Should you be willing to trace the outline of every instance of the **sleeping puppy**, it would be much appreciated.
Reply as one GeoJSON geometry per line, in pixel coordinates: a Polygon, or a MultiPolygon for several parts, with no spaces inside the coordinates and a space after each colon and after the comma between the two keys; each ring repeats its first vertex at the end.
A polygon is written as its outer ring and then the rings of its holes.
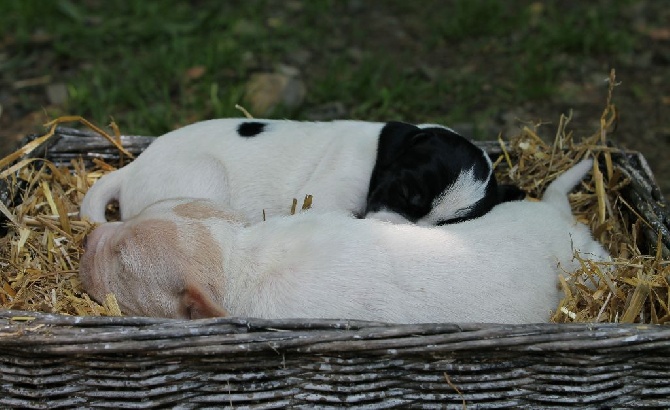
{"type": "Polygon", "coordinates": [[[422,225],[439,225],[458,222],[482,216],[498,203],[522,199],[526,194],[513,185],[498,185],[493,174],[493,166],[487,154],[467,139],[458,135],[452,130],[439,125],[424,124],[418,126],[421,131],[409,137],[391,139],[384,134],[380,139],[376,161],[370,180],[365,213],[366,217],[397,223],[413,222],[422,225]]]}
{"type": "Polygon", "coordinates": [[[305,122],[274,120],[219,119],[196,123],[161,136],[133,162],[103,177],[90,188],[82,203],[81,216],[96,222],[105,222],[105,208],[114,198],[119,201],[122,221],[131,218],[147,206],[164,199],[184,197],[210,199],[225,207],[242,211],[250,221],[261,221],[263,216],[288,215],[293,199],[313,195],[313,209],[323,211],[345,211],[360,216],[379,212],[399,214],[408,221],[435,224],[453,222],[481,216],[497,203],[522,198],[523,194],[518,188],[498,187],[493,175],[491,162],[484,151],[450,129],[435,125],[413,125],[399,122],[379,123],[357,121],[305,122]]]}
{"type": "Polygon", "coordinates": [[[431,322],[484,322],[527,323],[547,321],[559,298],[557,275],[562,270],[572,271],[580,265],[573,258],[574,249],[595,260],[609,260],[607,252],[593,239],[587,227],[573,220],[566,194],[589,170],[592,161],[587,160],[570,169],[549,186],[541,202],[519,201],[499,205],[481,218],[439,227],[422,227],[414,225],[395,225],[371,219],[354,219],[340,213],[319,214],[308,212],[249,225],[244,217],[208,200],[176,199],[163,201],[150,206],[129,221],[103,224],[90,234],[79,267],[84,290],[100,302],[109,293],[114,293],[123,312],[127,314],[179,318],[196,318],[216,316],[246,316],[264,318],[344,318],[402,323],[431,322]]]}

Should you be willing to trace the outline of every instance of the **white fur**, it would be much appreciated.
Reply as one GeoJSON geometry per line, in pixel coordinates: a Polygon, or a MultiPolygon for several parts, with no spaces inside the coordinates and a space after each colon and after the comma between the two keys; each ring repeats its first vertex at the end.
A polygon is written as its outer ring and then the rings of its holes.
{"type": "MultiPolygon", "coordinates": [[[[313,196],[312,209],[319,211],[345,211],[357,214],[364,213],[371,174],[375,164],[380,133],[386,123],[357,121],[303,122],[279,120],[218,119],[195,123],[159,137],[135,161],[116,171],[104,176],[90,188],[82,203],[80,214],[94,222],[105,222],[105,208],[109,202],[116,199],[120,202],[121,219],[126,220],[138,214],[147,206],[164,199],[183,197],[210,199],[226,207],[241,210],[250,221],[261,221],[264,216],[289,215],[293,199],[300,201],[307,195],[313,196]],[[246,122],[261,122],[266,124],[264,132],[252,137],[239,137],[237,130],[239,125],[246,122]]],[[[472,193],[456,195],[470,204],[480,199],[472,193]]],[[[476,188],[486,186],[487,181],[470,181],[476,188]]],[[[452,211],[441,205],[446,217],[452,211]]],[[[445,128],[438,125],[424,125],[445,128]]]]}
{"type": "Polygon", "coordinates": [[[112,199],[118,199],[121,206],[121,216],[124,220],[136,215],[145,207],[159,200],[178,197],[207,198],[227,207],[244,211],[250,220],[261,221],[264,210],[267,217],[289,214],[293,198],[301,200],[308,194],[313,196],[313,208],[319,210],[355,210],[364,209],[369,180],[375,161],[379,133],[384,124],[358,121],[312,122],[301,122],[274,120],[257,120],[267,124],[264,132],[254,137],[240,137],[236,131],[240,123],[254,121],[243,119],[218,119],[196,123],[160,136],[138,159],[123,168],[103,177],[91,187],[81,206],[81,214],[96,222],[105,222],[104,207],[112,199]]]}
{"type": "MultiPolygon", "coordinates": [[[[572,271],[580,265],[572,258],[575,249],[596,260],[609,260],[607,252],[593,239],[586,225],[575,222],[570,212],[566,212],[567,192],[588,171],[590,161],[585,161],[564,174],[548,190],[550,195],[540,202],[522,201],[500,204],[483,217],[457,224],[434,227],[396,225],[369,219],[357,220],[338,213],[317,214],[309,212],[250,225],[226,218],[195,219],[177,215],[172,210],[191,199],[164,201],[149,207],[136,218],[125,223],[103,224],[93,235],[82,261],[82,280],[87,290],[98,299],[113,291],[126,314],[180,317],[179,298],[185,283],[195,280],[213,292],[209,296],[230,315],[269,318],[346,318],[404,323],[427,322],[476,322],[527,323],[547,321],[559,298],[557,274],[563,270],[572,271]],[[158,237],[159,242],[171,237],[180,238],[177,244],[164,243],[159,254],[150,255],[157,248],[143,248],[143,241],[130,238],[141,224],[157,220],[174,221],[179,232],[158,237]],[[194,256],[203,247],[212,251],[211,258],[221,261],[217,271],[202,269],[194,273],[191,267],[203,262],[194,256]],[[190,256],[175,261],[173,247],[190,256]],[[209,236],[211,245],[193,245],[209,236]],[[175,271],[174,266],[184,266],[184,271],[175,271]]],[[[199,204],[216,210],[223,208],[208,201],[199,204]]]]}
{"type": "MultiPolygon", "coordinates": [[[[453,218],[463,217],[469,211],[469,207],[474,204],[473,198],[480,198],[485,197],[486,185],[479,183],[475,177],[473,168],[460,173],[456,181],[441,195],[434,201],[431,211],[417,223],[424,225],[436,225],[446,214],[453,218]]],[[[491,177],[490,173],[487,179],[491,177]]]]}

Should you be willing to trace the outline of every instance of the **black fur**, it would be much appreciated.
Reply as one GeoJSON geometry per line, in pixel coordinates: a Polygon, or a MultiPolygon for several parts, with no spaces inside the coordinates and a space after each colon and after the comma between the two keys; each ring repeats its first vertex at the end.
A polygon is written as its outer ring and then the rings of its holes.
{"type": "Polygon", "coordinates": [[[526,196],[526,192],[514,185],[506,184],[498,185],[498,202],[500,203],[512,201],[523,200],[526,196]]]}
{"type": "MultiPolygon", "coordinates": [[[[490,166],[481,149],[465,138],[452,131],[440,127],[420,128],[414,125],[398,122],[390,122],[385,125],[380,133],[376,163],[371,176],[367,200],[366,213],[379,211],[385,209],[399,214],[414,223],[429,213],[436,198],[455,182],[462,170],[474,167],[475,178],[483,182],[488,177],[490,166]]],[[[513,186],[498,186],[493,175],[487,184],[485,196],[470,207],[465,215],[439,222],[438,224],[454,223],[482,216],[497,204],[509,200],[519,199],[521,191],[513,186]]]]}
{"type": "Polygon", "coordinates": [[[265,128],[266,124],[261,122],[244,122],[239,125],[237,130],[238,134],[242,137],[252,137],[257,135],[263,132],[265,128]]]}

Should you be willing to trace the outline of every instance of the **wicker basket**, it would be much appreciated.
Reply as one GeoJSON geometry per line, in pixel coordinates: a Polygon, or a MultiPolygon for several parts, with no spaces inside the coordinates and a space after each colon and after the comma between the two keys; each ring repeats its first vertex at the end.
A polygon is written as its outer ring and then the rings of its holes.
{"type": "MultiPolygon", "coordinates": [[[[294,408],[366,408],[485,408],[518,407],[551,408],[670,407],[670,327],[650,325],[582,324],[490,325],[484,324],[438,324],[404,325],[341,320],[268,320],[233,318],[188,321],[129,317],[79,317],[0,310],[0,407],[41,408],[103,407],[110,408],[294,408]]],[[[669,244],[667,207],[641,154],[622,152],[615,161],[634,180],[625,196],[652,225],[646,234],[649,249],[656,247],[659,231],[663,232],[662,251],[667,256],[669,244]]],[[[113,162],[117,151],[102,139],[84,132],[62,128],[52,143],[39,154],[65,166],[75,156],[104,158],[113,162]]],[[[140,153],[152,140],[145,137],[123,137],[123,144],[134,153],[140,153]]],[[[493,154],[498,144],[485,144],[493,154]]]]}

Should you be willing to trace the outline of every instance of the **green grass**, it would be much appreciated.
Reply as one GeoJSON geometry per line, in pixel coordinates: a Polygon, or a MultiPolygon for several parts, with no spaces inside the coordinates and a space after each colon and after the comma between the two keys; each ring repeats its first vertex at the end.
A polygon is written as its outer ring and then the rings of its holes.
{"type": "Polygon", "coordinates": [[[269,1],[201,1],[190,7],[189,2],[100,0],[76,1],[3,0],[0,4],[0,40],[4,38],[7,58],[0,59],[1,79],[8,82],[46,74],[66,83],[71,97],[64,112],[81,115],[103,124],[112,116],[126,133],[157,135],[182,124],[208,118],[241,115],[233,106],[243,100],[245,83],[252,72],[272,70],[277,63],[286,63],[293,52],[309,50],[310,61],[302,67],[308,93],[304,106],[296,110],[278,109],[272,116],[302,118],[310,108],[337,100],[345,105],[353,118],[374,120],[403,119],[408,121],[453,123],[473,120],[505,106],[549,98],[554,93],[564,71],[578,68],[581,57],[600,58],[614,65],[638,45],[636,34],[625,28],[629,1],[555,2],[457,0],[413,2],[394,0],[363,4],[368,8],[377,7],[399,17],[416,43],[411,50],[394,45],[392,29],[382,24],[375,28],[369,13],[347,10],[347,2],[312,0],[303,2],[269,1]],[[192,81],[185,77],[188,68],[203,66],[206,74],[192,81]],[[30,39],[38,29],[51,40],[39,45],[30,39]],[[349,52],[352,47],[363,51],[354,59],[349,52]],[[434,75],[422,75],[422,67],[432,68],[434,75]]]}

